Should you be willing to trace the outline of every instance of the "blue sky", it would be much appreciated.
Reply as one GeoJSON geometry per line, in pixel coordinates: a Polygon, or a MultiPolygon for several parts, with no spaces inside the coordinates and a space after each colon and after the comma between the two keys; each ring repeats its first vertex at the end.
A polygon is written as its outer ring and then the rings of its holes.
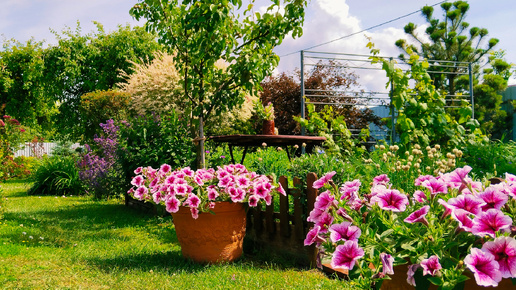
{"type": "MultiPolygon", "coordinates": [[[[2,4],[0,11],[0,33],[4,39],[13,38],[20,41],[26,41],[32,37],[39,41],[45,40],[48,45],[56,41],[49,29],[60,31],[67,26],[75,29],[77,21],[81,22],[82,32],[89,32],[95,28],[93,21],[97,21],[104,25],[106,31],[115,30],[118,24],[142,25],[129,16],[128,11],[138,1],[132,0],[1,0],[2,4]]],[[[425,5],[432,5],[441,1],[433,0],[310,0],[304,27],[304,36],[298,39],[287,39],[275,50],[279,55],[294,54],[282,57],[278,71],[286,71],[299,67],[299,53],[292,53],[306,48],[338,38],[416,11],[425,5]]],[[[466,19],[471,25],[489,29],[489,36],[501,39],[497,48],[507,50],[506,60],[516,63],[516,39],[514,31],[516,27],[516,0],[469,0],[470,10],[466,19]]],[[[394,41],[404,37],[403,26],[409,22],[424,24],[424,20],[419,13],[374,29],[366,33],[381,51],[383,55],[397,56],[400,52],[394,45],[394,41]]],[[[313,50],[348,53],[369,54],[365,45],[367,41],[363,33],[319,47],[313,50]]],[[[259,7],[265,0],[257,0],[255,6],[259,7]]],[[[436,7],[436,13],[441,12],[440,7],[436,7]]],[[[516,84],[516,79],[510,82],[516,84]]]]}

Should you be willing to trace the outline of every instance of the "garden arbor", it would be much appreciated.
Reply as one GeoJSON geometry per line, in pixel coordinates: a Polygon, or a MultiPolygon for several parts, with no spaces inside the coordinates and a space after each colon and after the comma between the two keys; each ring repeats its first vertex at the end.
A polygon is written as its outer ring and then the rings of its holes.
{"type": "Polygon", "coordinates": [[[184,96],[190,102],[185,110],[190,116],[194,141],[198,142],[197,151],[197,167],[204,167],[204,138],[203,126],[209,116],[226,111],[244,102],[244,93],[254,94],[260,87],[260,82],[278,65],[279,57],[273,52],[273,48],[281,43],[287,34],[297,37],[302,34],[302,25],[304,18],[306,0],[286,0],[280,7],[280,1],[272,1],[262,14],[258,6],[255,11],[254,0],[244,9],[241,0],[218,1],[141,0],[129,12],[138,20],[142,18],[147,19],[146,30],[158,33],[159,41],[176,55],[176,64],[180,73],[184,96]],[[227,64],[226,68],[217,68],[214,63],[222,59],[227,64]]]}
{"type": "MultiPolygon", "coordinates": [[[[414,132],[420,128],[404,128],[406,117],[399,118],[401,110],[404,116],[409,110],[413,112],[418,109],[418,114],[433,114],[432,108],[446,109],[446,112],[455,111],[461,118],[456,125],[464,124],[474,118],[473,106],[472,73],[471,63],[465,62],[441,61],[412,61],[405,59],[373,55],[365,55],[309,51],[300,51],[301,69],[301,117],[305,118],[307,104],[318,106],[330,105],[339,107],[353,106],[361,110],[372,109],[379,117],[391,119],[387,125],[390,129],[378,128],[370,135],[378,140],[385,139],[390,135],[390,142],[397,141],[396,130],[405,131],[410,130],[414,132]],[[351,70],[360,77],[373,77],[386,89],[380,90],[367,90],[357,87],[352,87],[343,89],[335,88],[322,90],[305,88],[305,77],[306,70],[318,66],[337,66],[345,70],[351,70]],[[469,80],[469,90],[448,94],[429,87],[432,82],[429,78],[430,74],[440,74],[445,75],[452,74],[456,77],[463,77],[469,80]],[[425,67],[425,63],[432,63],[431,67],[425,67]],[[454,71],[444,71],[452,67],[454,71]],[[414,85],[414,81],[424,85],[414,85]],[[387,75],[379,71],[386,70],[387,75]]],[[[436,115],[428,118],[437,120],[436,115]]],[[[446,123],[454,123],[450,118],[446,123]]],[[[425,127],[430,124],[418,124],[425,127]]],[[[371,44],[371,48],[375,46],[371,44]]]]}

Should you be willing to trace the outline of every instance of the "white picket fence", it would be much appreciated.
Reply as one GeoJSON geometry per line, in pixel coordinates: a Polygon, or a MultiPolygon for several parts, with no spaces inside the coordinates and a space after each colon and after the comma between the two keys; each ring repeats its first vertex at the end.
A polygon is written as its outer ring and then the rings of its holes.
{"type": "MultiPolygon", "coordinates": [[[[14,157],[24,156],[27,157],[40,157],[44,155],[49,155],[49,157],[52,153],[52,149],[57,146],[57,143],[50,142],[38,143],[34,145],[34,144],[27,142],[22,148],[15,152],[14,157]]],[[[76,149],[77,147],[81,147],[79,143],[76,143],[71,146],[72,149],[76,149]]]]}

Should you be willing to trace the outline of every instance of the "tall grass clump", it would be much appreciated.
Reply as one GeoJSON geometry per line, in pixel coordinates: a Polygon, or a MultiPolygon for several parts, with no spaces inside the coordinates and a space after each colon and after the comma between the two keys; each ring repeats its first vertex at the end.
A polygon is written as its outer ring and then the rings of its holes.
{"type": "Polygon", "coordinates": [[[72,156],[55,156],[51,157],[44,157],[38,168],[31,173],[30,180],[34,183],[28,192],[29,195],[62,195],[81,194],[85,192],[83,184],[79,177],[76,158],[72,156]]]}
{"type": "Polygon", "coordinates": [[[486,178],[495,177],[499,177],[507,172],[509,173],[516,174],[516,143],[512,140],[508,142],[498,141],[480,142],[472,144],[468,144],[463,150],[464,151],[463,164],[468,165],[472,167],[472,173],[479,178],[488,177],[486,178]]]}

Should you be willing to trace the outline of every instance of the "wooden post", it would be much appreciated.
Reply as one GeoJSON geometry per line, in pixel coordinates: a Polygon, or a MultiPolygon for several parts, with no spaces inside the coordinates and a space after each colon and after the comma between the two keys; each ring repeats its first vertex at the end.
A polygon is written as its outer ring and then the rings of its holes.
{"type": "Polygon", "coordinates": [[[288,199],[290,194],[291,196],[290,190],[288,187],[288,181],[286,177],[282,175],[279,179],[279,182],[285,191],[286,192],[286,196],[280,195],[280,227],[281,235],[284,237],[290,237],[290,230],[289,207],[289,203],[288,199]]]}

